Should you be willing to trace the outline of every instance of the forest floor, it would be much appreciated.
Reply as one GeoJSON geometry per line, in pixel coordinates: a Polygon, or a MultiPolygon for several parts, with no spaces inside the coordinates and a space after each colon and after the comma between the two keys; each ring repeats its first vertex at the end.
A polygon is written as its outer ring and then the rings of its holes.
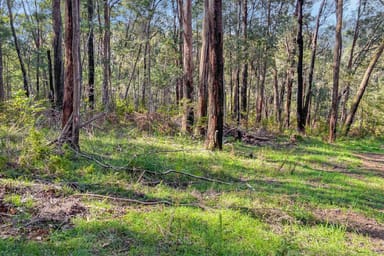
{"type": "Polygon", "coordinates": [[[81,154],[77,153],[66,147],[60,150],[48,145],[47,130],[26,130],[20,135],[20,130],[9,128],[0,131],[1,142],[0,173],[0,255],[379,255],[384,253],[384,139],[374,138],[342,140],[332,145],[315,138],[298,138],[293,141],[287,137],[279,137],[252,143],[239,142],[227,137],[223,152],[211,152],[204,150],[202,142],[181,136],[149,135],[129,125],[105,127],[95,127],[83,130],[81,136],[81,154]]]}

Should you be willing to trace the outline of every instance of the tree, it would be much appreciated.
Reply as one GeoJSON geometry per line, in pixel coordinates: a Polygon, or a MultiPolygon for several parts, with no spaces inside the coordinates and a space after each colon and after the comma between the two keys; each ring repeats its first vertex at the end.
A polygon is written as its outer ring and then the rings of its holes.
{"type": "Polygon", "coordinates": [[[79,0],[66,0],[65,3],[65,71],[64,92],[62,124],[64,136],[64,141],[69,143],[78,150],[79,148],[79,136],[80,114],[80,86],[81,82],[80,57],[80,15],[79,0]]]}
{"type": "Polygon", "coordinates": [[[202,45],[200,55],[199,78],[199,85],[198,104],[197,108],[196,115],[195,136],[201,136],[205,135],[206,128],[206,124],[205,119],[207,115],[207,107],[208,87],[209,57],[209,39],[210,35],[209,24],[209,17],[208,10],[209,2],[208,0],[204,0],[204,15],[202,33],[202,45]]]}
{"type": "Polygon", "coordinates": [[[53,0],[52,3],[53,33],[54,31],[53,42],[53,54],[54,58],[53,69],[54,84],[55,92],[55,102],[56,108],[61,109],[63,104],[64,84],[63,60],[62,45],[62,29],[61,6],[61,0],[53,0]]]}
{"type": "Polygon", "coordinates": [[[297,74],[298,78],[297,93],[297,129],[299,133],[305,133],[305,123],[306,117],[304,112],[303,99],[303,60],[304,48],[302,31],[303,27],[303,4],[304,0],[297,0],[297,7],[296,12],[298,24],[297,39],[296,37],[298,48],[298,53],[297,74]]]}
{"type": "Polygon", "coordinates": [[[214,149],[222,149],[223,129],[223,117],[224,99],[223,68],[224,65],[223,60],[223,34],[222,11],[222,0],[209,0],[208,12],[209,16],[209,27],[210,31],[209,44],[209,61],[208,90],[208,126],[205,144],[207,149],[213,150],[214,149]]]}
{"type": "Polygon", "coordinates": [[[193,123],[194,115],[192,106],[193,92],[193,66],[192,43],[192,0],[185,0],[182,18],[183,16],[183,68],[184,72],[183,79],[183,99],[184,111],[182,121],[182,132],[186,133],[191,131],[193,123]]]}
{"type": "Polygon", "coordinates": [[[248,57],[247,53],[248,49],[247,44],[247,40],[248,36],[247,31],[248,25],[247,27],[248,13],[248,2],[247,0],[243,0],[243,7],[242,26],[243,38],[244,42],[243,51],[244,56],[243,61],[242,77],[241,98],[241,111],[242,115],[241,115],[243,119],[247,116],[245,114],[247,111],[247,102],[248,80],[248,57]]]}
{"type": "Polygon", "coordinates": [[[336,20],[337,24],[336,24],[334,53],[333,58],[333,80],[332,101],[330,114],[329,121],[329,142],[332,143],[336,140],[337,116],[338,118],[338,101],[339,79],[340,63],[341,59],[342,43],[342,30],[343,8],[343,0],[336,0],[336,20]]]}
{"type": "Polygon", "coordinates": [[[370,62],[361,82],[358,90],[352,102],[350,110],[348,116],[347,116],[345,125],[344,130],[344,135],[347,135],[349,132],[354,119],[356,113],[360,102],[368,85],[371,74],[376,65],[384,50],[384,40],[383,40],[377,50],[370,62]]]}
{"type": "Polygon", "coordinates": [[[102,95],[102,103],[105,109],[109,109],[110,107],[110,72],[111,74],[110,67],[111,60],[110,49],[111,51],[110,42],[110,8],[108,0],[103,0],[104,4],[104,27],[103,50],[103,72],[102,95]]]}
{"type": "Polygon", "coordinates": [[[95,104],[94,94],[95,78],[95,71],[94,50],[94,41],[93,16],[94,10],[93,0],[87,0],[88,25],[89,33],[87,42],[88,54],[88,95],[89,107],[94,110],[95,104]]]}
{"type": "Polygon", "coordinates": [[[20,65],[21,71],[22,71],[23,81],[24,90],[27,97],[29,97],[30,93],[29,88],[29,82],[27,73],[23,59],[21,51],[16,33],[16,32],[13,19],[12,9],[11,0],[7,0],[7,3],[9,18],[10,25],[13,37],[16,50],[20,65]]]}
{"type": "Polygon", "coordinates": [[[312,93],[314,71],[316,58],[317,50],[318,34],[320,26],[320,21],[326,1],[327,0],[322,0],[322,1],[319,8],[318,15],[317,15],[315,28],[312,39],[311,46],[311,56],[309,72],[308,77],[308,86],[305,99],[303,114],[305,115],[306,119],[307,126],[310,122],[310,104],[313,92],[312,93]]]}
{"type": "MultiPolygon", "coordinates": [[[[4,81],[3,78],[3,49],[2,51],[3,45],[3,38],[2,27],[0,27],[0,103],[4,101],[5,99],[4,81]]],[[[0,2],[0,8],[1,6],[1,0],[0,2]]],[[[1,22],[0,25],[2,25],[1,22]]]]}

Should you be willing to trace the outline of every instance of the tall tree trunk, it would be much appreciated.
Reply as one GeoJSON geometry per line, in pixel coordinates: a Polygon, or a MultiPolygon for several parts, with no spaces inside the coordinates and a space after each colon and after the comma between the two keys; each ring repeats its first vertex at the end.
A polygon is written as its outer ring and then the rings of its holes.
{"type": "Polygon", "coordinates": [[[72,44],[73,46],[73,33],[72,0],[66,0],[65,3],[65,15],[64,13],[65,31],[64,45],[65,53],[65,66],[64,73],[65,71],[64,80],[64,94],[63,105],[62,126],[63,130],[67,125],[68,131],[64,136],[67,141],[70,141],[72,136],[73,128],[71,123],[73,119],[72,112],[73,114],[73,102],[74,80],[73,51],[72,44]]]}
{"type": "Polygon", "coordinates": [[[275,66],[273,69],[273,78],[274,84],[273,82],[274,88],[273,98],[274,104],[274,111],[275,119],[276,123],[279,123],[281,118],[280,116],[281,112],[280,110],[279,112],[280,101],[279,90],[278,77],[278,73],[276,65],[275,66]]]}
{"type": "Polygon", "coordinates": [[[109,87],[110,87],[109,83],[110,79],[110,7],[108,1],[109,0],[103,0],[104,2],[104,28],[103,49],[103,73],[102,94],[102,103],[105,109],[109,110],[110,108],[110,92],[109,87]]]}
{"type": "Polygon", "coordinates": [[[51,51],[49,50],[47,50],[47,54],[48,68],[49,86],[49,99],[52,105],[53,108],[54,106],[54,92],[53,75],[52,68],[51,51]]]}
{"type": "Polygon", "coordinates": [[[222,11],[222,0],[209,0],[209,25],[210,29],[209,46],[209,62],[210,66],[208,78],[208,126],[205,144],[207,149],[213,150],[216,149],[222,149],[223,129],[224,90],[223,77],[223,69],[224,65],[223,60],[223,34],[222,11]]]}
{"type": "Polygon", "coordinates": [[[192,106],[193,88],[193,66],[192,43],[192,0],[185,0],[184,4],[183,13],[183,49],[184,47],[183,66],[184,73],[183,80],[183,99],[184,111],[182,121],[182,132],[186,133],[190,133],[192,130],[194,115],[192,106]]]}
{"type": "Polygon", "coordinates": [[[247,102],[248,80],[248,55],[247,38],[248,40],[247,31],[248,7],[247,0],[243,0],[243,13],[242,20],[243,38],[244,42],[243,43],[243,62],[242,77],[241,98],[241,115],[242,119],[245,119],[247,115],[246,116],[247,108],[247,102]]]}
{"type": "Polygon", "coordinates": [[[333,67],[333,83],[332,98],[332,102],[329,120],[329,142],[332,143],[336,140],[337,116],[338,116],[338,101],[339,79],[340,63],[341,59],[342,43],[342,29],[343,7],[343,0],[336,0],[336,20],[337,20],[335,37],[336,37],[335,41],[333,67]]]}
{"type": "Polygon", "coordinates": [[[40,54],[41,40],[40,21],[38,11],[38,7],[37,2],[36,0],[34,1],[35,9],[35,15],[37,30],[37,32],[35,40],[37,54],[36,73],[36,98],[39,98],[40,90],[40,54]]]}
{"type": "Polygon", "coordinates": [[[349,100],[351,83],[349,78],[353,76],[354,71],[353,70],[353,65],[354,53],[356,45],[360,30],[360,26],[361,10],[362,0],[359,0],[359,2],[357,18],[355,25],[353,39],[348,62],[347,67],[347,73],[349,77],[344,90],[344,99],[342,100],[341,111],[341,116],[340,120],[342,124],[346,120],[347,114],[347,105],[346,107],[348,100],[349,100]]]}
{"type": "Polygon", "coordinates": [[[94,7],[93,0],[87,0],[87,7],[89,32],[87,44],[88,52],[88,97],[89,107],[94,110],[95,104],[94,90],[95,82],[95,71],[94,50],[94,27],[93,23],[94,7]]]}
{"type": "Polygon", "coordinates": [[[241,112],[240,105],[240,72],[241,66],[240,53],[241,55],[240,48],[240,41],[241,19],[241,13],[242,0],[238,0],[237,11],[237,23],[238,21],[236,32],[236,39],[237,37],[236,44],[236,73],[235,80],[234,97],[233,102],[234,100],[234,115],[236,119],[237,125],[240,125],[241,112]]]}
{"type": "Polygon", "coordinates": [[[73,5],[72,3],[73,29],[72,54],[73,56],[73,78],[74,82],[73,89],[73,124],[72,143],[76,149],[79,149],[79,140],[80,118],[80,112],[81,90],[81,68],[80,45],[80,0],[72,0],[73,5]]]}
{"type": "Polygon", "coordinates": [[[298,28],[297,37],[298,53],[297,74],[298,78],[297,93],[297,129],[299,133],[304,133],[305,131],[305,122],[306,116],[304,112],[303,105],[303,54],[304,50],[303,41],[302,31],[303,23],[303,1],[305,0],[297,0],[297,14],[298,28]]]}
{"type": "Polygon", "coordinates": [[[62,45],[62,26],[61,9],[60,0],[53,0],[52,3],[53,30],[54,31],[53,42],[53,51],[54,59],[53,63],[54,75],[55,101],[56,108],[61,109],[63,104],[64,84],[63,60],[62,45]]]}
{"type": "Polygon", "coordinates": [[[64,130],[67,126],[69,128],[63,132],[65,132],[64,137],[64,141],[71,144],[74,148],[79,149],[79,137],[80,115],[80,95],[81,77],[80,54],[80,11],[79,0],[65,0],[65,57],[66,55],[65,64],[65,72],[63,110],[62,126],[64,130]]]}
{"type": "Polygon", "coordinates": [[[320,22],[322,14],[326,1],[327,0],[322,0],[317,17],[316,21],[315,30],[313,34],[312,40],[311,51],[311,58],[309,71],[308,78],[308,88],[306,94],[304,107],[304,111],[303,111],[306,118],[306,124],[309,125],[310,123],[310,104],[313,93],[312,92],[313,83],[313,79],[315,64],[317,49],[318,34],[320,25],[320,22]]]}
{"type": "Polygon", "coordinates": [[[22,72],[23,80],[23,84],[26,96],[29,97],[30,93],[29,90],[29,85],[27,71],[26,71],[24,63],[19,45],[19,44],[16,33],[13,20],[12,8],[11,4],[11,0],[6,0],[7,4],[9,16],[9,20],[12,33],[16,50],[20,65],[21,70],[22,72]]]}
{"type": "Polygon", "coordinates": [[[294,73],[295,60],[294,56],[296,51],[294,45],[290,46],[290,43],[288,39],[285,40],[286,47],[288,59],[289,67],[287,71],[286,79],[287,91],[287,96],[285,108],[286,115],[285,124],[285,128],[289,128],[291,124],[291,108],[292,92],[294,73]]]}
{"type": "Polygon", "coordinates": [[[204,16],[202,32],[202,44],[200,56],[199,75],[199,87],[198,104],[197,108],[196,117],[195,136],[205,136],[206,126],[207,107],[208,87],[208,83],[209,61],[209,40],[210,36],[209,32],[209,21],[208,4],[209,4],[208,0],[204,0],[204,16]]]}
{"type": "Polygon", "coordinates": [[[3,78],[3,60],[2,43],[2,38],[0,35],[0,103],[4,101],[5,99],[4,79],[3,78]]]}
{"type": "MultiPolygon", "coordinates": [[[[259,85],[256,101],[256,124],[259,125],[260,125],[262,120],[262,116],[264,105],[265,84],[265,81],[267,69],[267,61],[268,60],[264,59],[262,61],[262,67],[260,70],[261,73],[260,74],[261,77],[260,82],[260,87],[259,85]]],[[[265,58],[267,57],[264,54],[265,58]]]]}
{"type": "Polygon", "coordinates": [[[371,74],[376,65],[384,50],[384,40],[383,40],[380,45],[370,62],[361,82],[358,90],[353,100],[348,116],[347,116],[345,125],[344,130],[344,135],[347,135],[350,130],[352,124],[360,102],[368,85],[371,74]]]}

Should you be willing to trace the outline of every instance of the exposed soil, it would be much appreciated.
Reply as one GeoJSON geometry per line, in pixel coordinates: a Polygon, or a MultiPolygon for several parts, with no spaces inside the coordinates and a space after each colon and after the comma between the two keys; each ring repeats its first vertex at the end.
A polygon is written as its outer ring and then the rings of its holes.
{"type": "Polygon", "coordinates": [[[377,175],[381,177],[384,177],[384,154],[380,154],[366,153],[364,154],[356,154],[356,156],[360,158],[362,161],[362,168],[366,170],[372,171],[377,175]]]}
{"type": "Polygon", "coordinates": [[[79,199],[71,197],[65,197],[57,188],[44,185],[37,184],[29,187],[15,186],[7,186],[2,185],[0,188],[0,238],[15,237],[21,237],[32,240],[44,240],[53,230],[62,229],[68,229],[72,227],[71,219],[77,216],[84,216],[87,212],[87,208],[81,203],[79,199]],[[5,200],[6,195],[20,195],[22,205],[15,205],[5,200]],[[33,203],[31,207],[24,203],[29,200],[33,203]]]}
{"type": "Polygon", "coordinates": [[[373,245],[376,252],[384,253],[384,225],[379,223],[375,220],[367,217],[361,214],[356,213],[351,211],[343,211],[339,209],[318,209],[314,211],[314,216],[318,221],[337,225],[341,225],[346,227],[347,231],[352,232],[356,232],[363,235],[369,237],[373,245]]]}

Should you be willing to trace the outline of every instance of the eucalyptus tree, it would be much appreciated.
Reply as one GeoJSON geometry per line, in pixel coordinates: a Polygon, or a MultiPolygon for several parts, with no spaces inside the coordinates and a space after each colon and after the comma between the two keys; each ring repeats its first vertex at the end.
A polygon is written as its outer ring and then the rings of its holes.
{"type": "Polygon", "coordinates": [[[12,9],[12,5],[11,0],[6,0],[7,5],[8,9],[9,21],[11,29],[14,42],[14,44],[17,54],[20,66],[21,72],[22,70],[23,82],[24,90],[27,97],[29,97],[30,93],[29,84],[29,80],[27,72],[22,54],[19,42],[14,23],[14,19],[12,9]]]}
{"type": "Polygon", "coordinates": [[[336,21],[337,21],[335,33],[335,40],[333,62],[333,79],[332,100],[330,113],[329,120],[329,139],[328,137],[329,142],[334,142],[336,139],[336,133],[338,113],[338,101],[339,79],[340,65],[341,61],[342,45],[342,33],[343,11],[343,0],[336,0],[336,21]]]}

